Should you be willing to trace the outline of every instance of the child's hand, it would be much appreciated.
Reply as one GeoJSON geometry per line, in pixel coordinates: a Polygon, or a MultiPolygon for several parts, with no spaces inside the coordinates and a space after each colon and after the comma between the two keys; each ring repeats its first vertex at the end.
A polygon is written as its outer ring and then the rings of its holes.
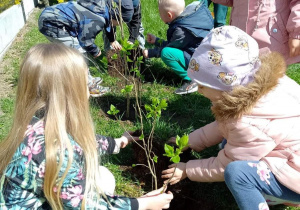
{"type": "Polygon", "coordinates": [[[147,58],[148,58],[148,50],[146,49],[142,51],[144,57],[147,58]]]}
{"type": "Polygon", "coordinates": [[[118,51],[122,49],[122,47],[119,43],[118,41],[113,41],[115,42],[111,42],[111,46],[114,47],[112,48],[118,51]]]}
{"type": "MultiPolygon", "coordinates": [[[[170,179],[172,176],[175,169],[175,171],[173,178],[170,181],[171,186],[172,185],[175,184],[184,179],[187,177],[186,170],[186,163],[180,162],[177,165],[176,171],[175,168],[176,164],[173,164],[169,166],[169,169],[162,171],[162,178],[170,179]]],[[[169,181],[167,180],[163,183],[167,183],[169,181]]]]}
{"type": "Polygon", "coordinates": [[[125,131],[121,137],[119,138],[117,138],[115,139],[116,143],[119,147],[120,148],[124,148],[130,143],[133,141],[138,141],[139,139],[139,137],[133,136],[132,137],[133,132],[131,131],[125,131]]]}
{"type": "Polygon", "coordinates": [[[152,34],[148,33],[147,36],[147,42],[151,44],[154,44],[156,40],[156,36],[152,34]]]}
{"type": "Polygon", "coordinates": [[[170,205],[171,200],[173,199],[173,195],[171,192],[165,193],[161,193],[162,189],[163,188],[156,190],[150,192],[145,195],[140,197],[141,198],[137,198],[139,205],[139,209],[168,209],[170,205]]]}
{"type": "Polygon", "coordinates": [[[100,56],[101,54],[101,50],[99,50],[99,53],[95,56],[94,57],[96,58],[100,56]]]}
{"type": "Polygon", "coordinates": [[[163,187],[160,188],[156,190],[154,190],[148,193],[141,197],[144,197],[157,195],[162,193],[166,193],[165,192],[167,188],[164,189],[163,187]],[[164,190],[163,192],[163,188],[164,190]]]}
{"type": "Polygon", "coordinates": [[[300,40],[298,39],[290,39],[289,41],[290,57],[292,57],[300,55],[300,40]]]}

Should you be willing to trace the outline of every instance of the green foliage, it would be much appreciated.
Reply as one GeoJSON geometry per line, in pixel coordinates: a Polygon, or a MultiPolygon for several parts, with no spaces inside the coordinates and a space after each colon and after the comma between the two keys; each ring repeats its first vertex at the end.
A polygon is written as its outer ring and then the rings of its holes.
{"type": "Polygon", "coordinates": [[[140,134],[142,135],[138,137],[140,138],[138,139],[143,140],[144,138],[144,134],[140,134]]]}
{"type": "Polygon", "coordinates": [[[134,87],[133,83],[132,85],[126,85],[124,89],[121,89],[121,93],[128,93],[132,92],[132,91],[134,87]]]}
{"type": "Polygon", "coordinates": [[[0,13],[14,5],[20,4],[22,2],[19,0],[1,0],[0,3],[0,13]]]}
{"type": "MultiPolygon", "coordinates": [[[[118,59],[118,55],[115,53],[115,54],[113,54],[113,56],[111,57],[113,60],[117,60],[118,59]]],[[[105,57],[106,58],[106,57],[105,57]]],[[[107,60],[107,59],[106,60],[107,60]]]]}
{"type": "Polygon", "coordinates": [[[153,160],[156,164],[158,161],[158,156],[155,155],[153,158],[153,160]]]}
{"type": "Polygon", "coordinates": [[[120,51],[125,52],[127,52],[125,53],[129,52],[129,51],[134,49],[138,47],[138,44],[136,47],[136,44],[129,43],[128,40],[129,39],[123,39],[122,41],[121,39],[122,50],[120,51]]]}
{"type": "Polygon", "coordinates": [[[161,100],[157,98],[153,98],[152,100],[152,104],[150,105],[146,104],[145,107],[145,108],[147,112],[146,118],[157,118],[161,117],[161,111],[166,109],[168,105],[165,98],[161,100]]]}
{"type": "Polygon", "coordinates": [[[119,113],[119,111],[115,106],[111,104],[110,106],[110,110],[106,112],[110,115],[117,115],[115,114],[119,113]]]}
{"type": "Polygon", "coordinates": [[[162,155],[169,157],[171,162],[175,163],[179,163],[180,161],[180,154],[181,154],[183,149],[188,146],[188,135],[185,135],[180,138],[178,135],[176,138],[176,143],[177,147],[176,150],[171,146],[167,144],[164,145],[165,154],[162,155]]]}

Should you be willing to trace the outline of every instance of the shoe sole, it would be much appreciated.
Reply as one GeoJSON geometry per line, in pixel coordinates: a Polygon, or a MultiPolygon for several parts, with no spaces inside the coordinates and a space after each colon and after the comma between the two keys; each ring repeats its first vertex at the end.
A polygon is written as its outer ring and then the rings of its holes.
{"type": "Polygon", "coordinates": [[[107,93],[99,94],[90,94],[90,96],[94,98],[103,96],[104,95],[109,92],[105,92],[107,93]]]}
{"type": "Polygon", "coordinates": [[[178,95],[183,95],[193,93],[199,91],[197,90],[193,91],[190,91],[177,93],[175,91],[174,93],[178,95]]]}

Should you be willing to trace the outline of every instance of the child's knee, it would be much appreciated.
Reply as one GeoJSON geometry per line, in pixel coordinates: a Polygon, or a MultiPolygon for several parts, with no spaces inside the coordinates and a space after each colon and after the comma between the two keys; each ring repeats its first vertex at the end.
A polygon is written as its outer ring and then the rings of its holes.
{"type": "Polygon", "coordinates": [[[241,177],[243,175],[243,171],[241,166],[241,162],[239,161],[233,161],[226,166],[224,174],[225,181],[227,185],[230,184],[237,182],[241,177]]]}
{"type": "Polygon", "coordinates": [[[167,47],[166,47],[162,49],[161,54],[161,58],[165,63],[167,59],[168,60],[169,60],[172,54],[172,52],[171,48],[167,47]]]}

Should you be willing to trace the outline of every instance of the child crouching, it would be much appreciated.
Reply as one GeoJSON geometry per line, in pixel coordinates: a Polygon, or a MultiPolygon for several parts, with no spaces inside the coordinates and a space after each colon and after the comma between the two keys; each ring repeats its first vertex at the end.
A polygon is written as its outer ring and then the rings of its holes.
{"type": "Polygon", "coordinates": [[[162,21],[169,25],[167,32],[167,41],[163,41],[151,34],[147,34],[147,43],[155,44],[156,48],[143,50],[144,57],[148,58],[157,57],[161,57],[164,63],[172,69],[177,75],[181,77],[183,81],[183,85],[174,92],[177,94],[186,94],[198,91],[197,90],[197,84],[193,83],[187,74],[187,70],[190,59],[196,48],[198,47],[202,40],[209,32],[213,27],[213,19],[210,12],[202,1],[196,1],[190,4],[185,9],[185,4],[184,0],[159,0],[159,11],[162,21]]]}
{"type": "MultiPolygon", "coordinates": [[[[192,181],[205,182],[216,182],[225,181],[233,195],[240,209],[268,209],[268,205],[282,203],[292,205],[300,204],[300,85],[285,75],[286,65],[282,56],[277,53],[272,53],[260,58],[258,44],[254,39],[236,27],[230,26],[224,26],[211,31],[196,50],[191,60],[188,71],[188,76],[198,84],[198,91],[212,101],[212,112],[217,120],[189,134],[189,146],[196,151],[200,151],[206,148],[221,143],[225,138],[227,142],[216,158],[212,157],[208,159],[191,160],[186,163],[179,163],[174,176],[171,180],[172,185],[187,177],[192,181]]],[[[163,178],[170,178],[175,167],[171,164],[170,169],[163,171],[163,178]]]]}

